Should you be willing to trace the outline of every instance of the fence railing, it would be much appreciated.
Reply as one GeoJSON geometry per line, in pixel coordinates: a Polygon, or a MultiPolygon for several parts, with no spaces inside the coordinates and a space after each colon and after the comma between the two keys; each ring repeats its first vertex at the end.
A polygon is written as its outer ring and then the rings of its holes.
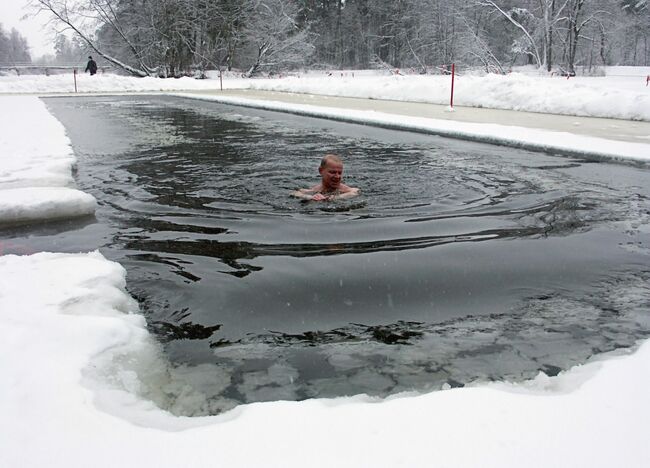
{"type": "MultiPolygon", "coordinates": [[[[13,72],[18,75],[25,74],[23,75],[42,74],[46,75],[55,74],[59,74],[69,72],[73,72],[74,70],[83,71],[87,64],[78,65],[80,64],[50,65],[28,64],[6,64],[0,63],[0,72],[13,72]]],[[[113,66],[98,66],[98,73],[103,73],[108,70],[112,70],[113,66]]]]}

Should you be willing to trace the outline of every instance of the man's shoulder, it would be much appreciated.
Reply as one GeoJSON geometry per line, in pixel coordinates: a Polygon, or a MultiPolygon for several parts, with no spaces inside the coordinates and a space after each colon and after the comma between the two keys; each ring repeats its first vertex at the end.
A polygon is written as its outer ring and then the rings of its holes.
{"type": "Polygon", "coordinates": [[[340,192],[342,193],[346,193],[359,192],[360,189],[356,187],[352,187],[342,184],[339,189],[340,192]]]}

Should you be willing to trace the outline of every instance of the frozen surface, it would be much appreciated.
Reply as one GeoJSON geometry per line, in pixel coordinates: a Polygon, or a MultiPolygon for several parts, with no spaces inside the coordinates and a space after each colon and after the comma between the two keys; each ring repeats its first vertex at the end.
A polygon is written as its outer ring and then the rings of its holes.
{"type": "MultiPolygon", "coordinates": [[[[213,418],[176,418],[158,408],[171,393],[179,395],[179,384],[167,372],[134,301],[126,294],[124,268],[96,252],[75,254],[40,253],[28,256],[0,256],[0,369],[4,377],[0,390],[0,466],[14,467],[213,466],[335,466],[576,467],[650,467],[647,423],[650,418],[650,342],[642,343],[638,350],[577,367],[554,378],[542,375],[522,385],[504,383],[408,396],[402,395],[380,402],[364,396],[299,402],[276,402],[247,405],[213,418]]],[[[89,196],[54,189],[72,186],[71,170],[74,158],[62,128],[36,97],[0,97],[0,201],[0,223],[19,213],[32,219],[64,216],[92,211],[89,196]]],[[[579,105],[570,111],[595,115],[605,111],[629,118],[648,118],[647,90],[641,90],[633,98],[623,95],[607,98],[607,85],[598,93],[577,90],[579,105]]],[[[1,78],[0,92],[42,91],[22,78],[1,78]]],[[[527,83],[522,77],[507,78],[518,82],[500,102],[521,103],[527,83]]],[[[565,103],[534,103],[538,111],[561,112],[565,103]]],[[[484,100],[498,99],[486,80],[484,100]]],[[[326,78],[321,78],[319,92],[331,87],[326,78]]],[[[382,83],[362,85],[382,89],[382,83]]],[[[185,398],[201,398],[188,393],[185,398]]]]}
{"type": "Polygon", "coordinates": [[[16,96],[1,96],[0,127],[2,131],[0,136],[0,225],[15,224],[88,215],[94,213],[96,203],[94,198],[73,188],[74,182],[71,171],[76,161],[64,128],[55,118],[50,115],[42,101],[36,97],[16,96]]]}

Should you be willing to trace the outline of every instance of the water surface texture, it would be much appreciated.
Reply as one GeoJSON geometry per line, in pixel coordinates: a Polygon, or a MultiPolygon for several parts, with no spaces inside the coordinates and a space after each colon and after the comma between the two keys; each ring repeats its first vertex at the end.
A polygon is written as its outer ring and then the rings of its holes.
{"type": "Polygon", "coordinates": [[[650,273],[650,172],[646,166],[600,163],[422,135],[180,99],[157,97],[76,98],[47,99],[48,108],[64,123],[78,157],[77,186],[98,198],[97,219],[12,232],[14,244],[33,249],[86,250],[96,248],[128,269],[128,289],[140,302],[150,328],[162,344],[169,360],[188,385],[206,397],[186,414],[216,413],[242,402],[365,394],[382,396],[402,391],[422,391],[486,380],[531,378],[540,371],[555,374],[598,353],[629,346],[649,335],[650,273]],[[326,150],[340,153],[345,160],[346,184],[361,187],[363,196],[347,202],[307,203],[288,197],[289,191],[318,183],[317,164],[326,150]]]}

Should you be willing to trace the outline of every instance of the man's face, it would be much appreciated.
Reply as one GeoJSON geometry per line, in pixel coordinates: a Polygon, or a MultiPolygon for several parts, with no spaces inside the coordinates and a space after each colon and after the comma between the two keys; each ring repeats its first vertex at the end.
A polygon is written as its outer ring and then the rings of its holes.
{"type": "Polygon", "coordinates": [[[340,185],[342,180],[343,168],[343,164],[332,161],[328,161],[325,166],[319,168],[319,172],[322,178],[322,183],[324,190],[329,191],[333,191],[338,189],[340,185]]]}

